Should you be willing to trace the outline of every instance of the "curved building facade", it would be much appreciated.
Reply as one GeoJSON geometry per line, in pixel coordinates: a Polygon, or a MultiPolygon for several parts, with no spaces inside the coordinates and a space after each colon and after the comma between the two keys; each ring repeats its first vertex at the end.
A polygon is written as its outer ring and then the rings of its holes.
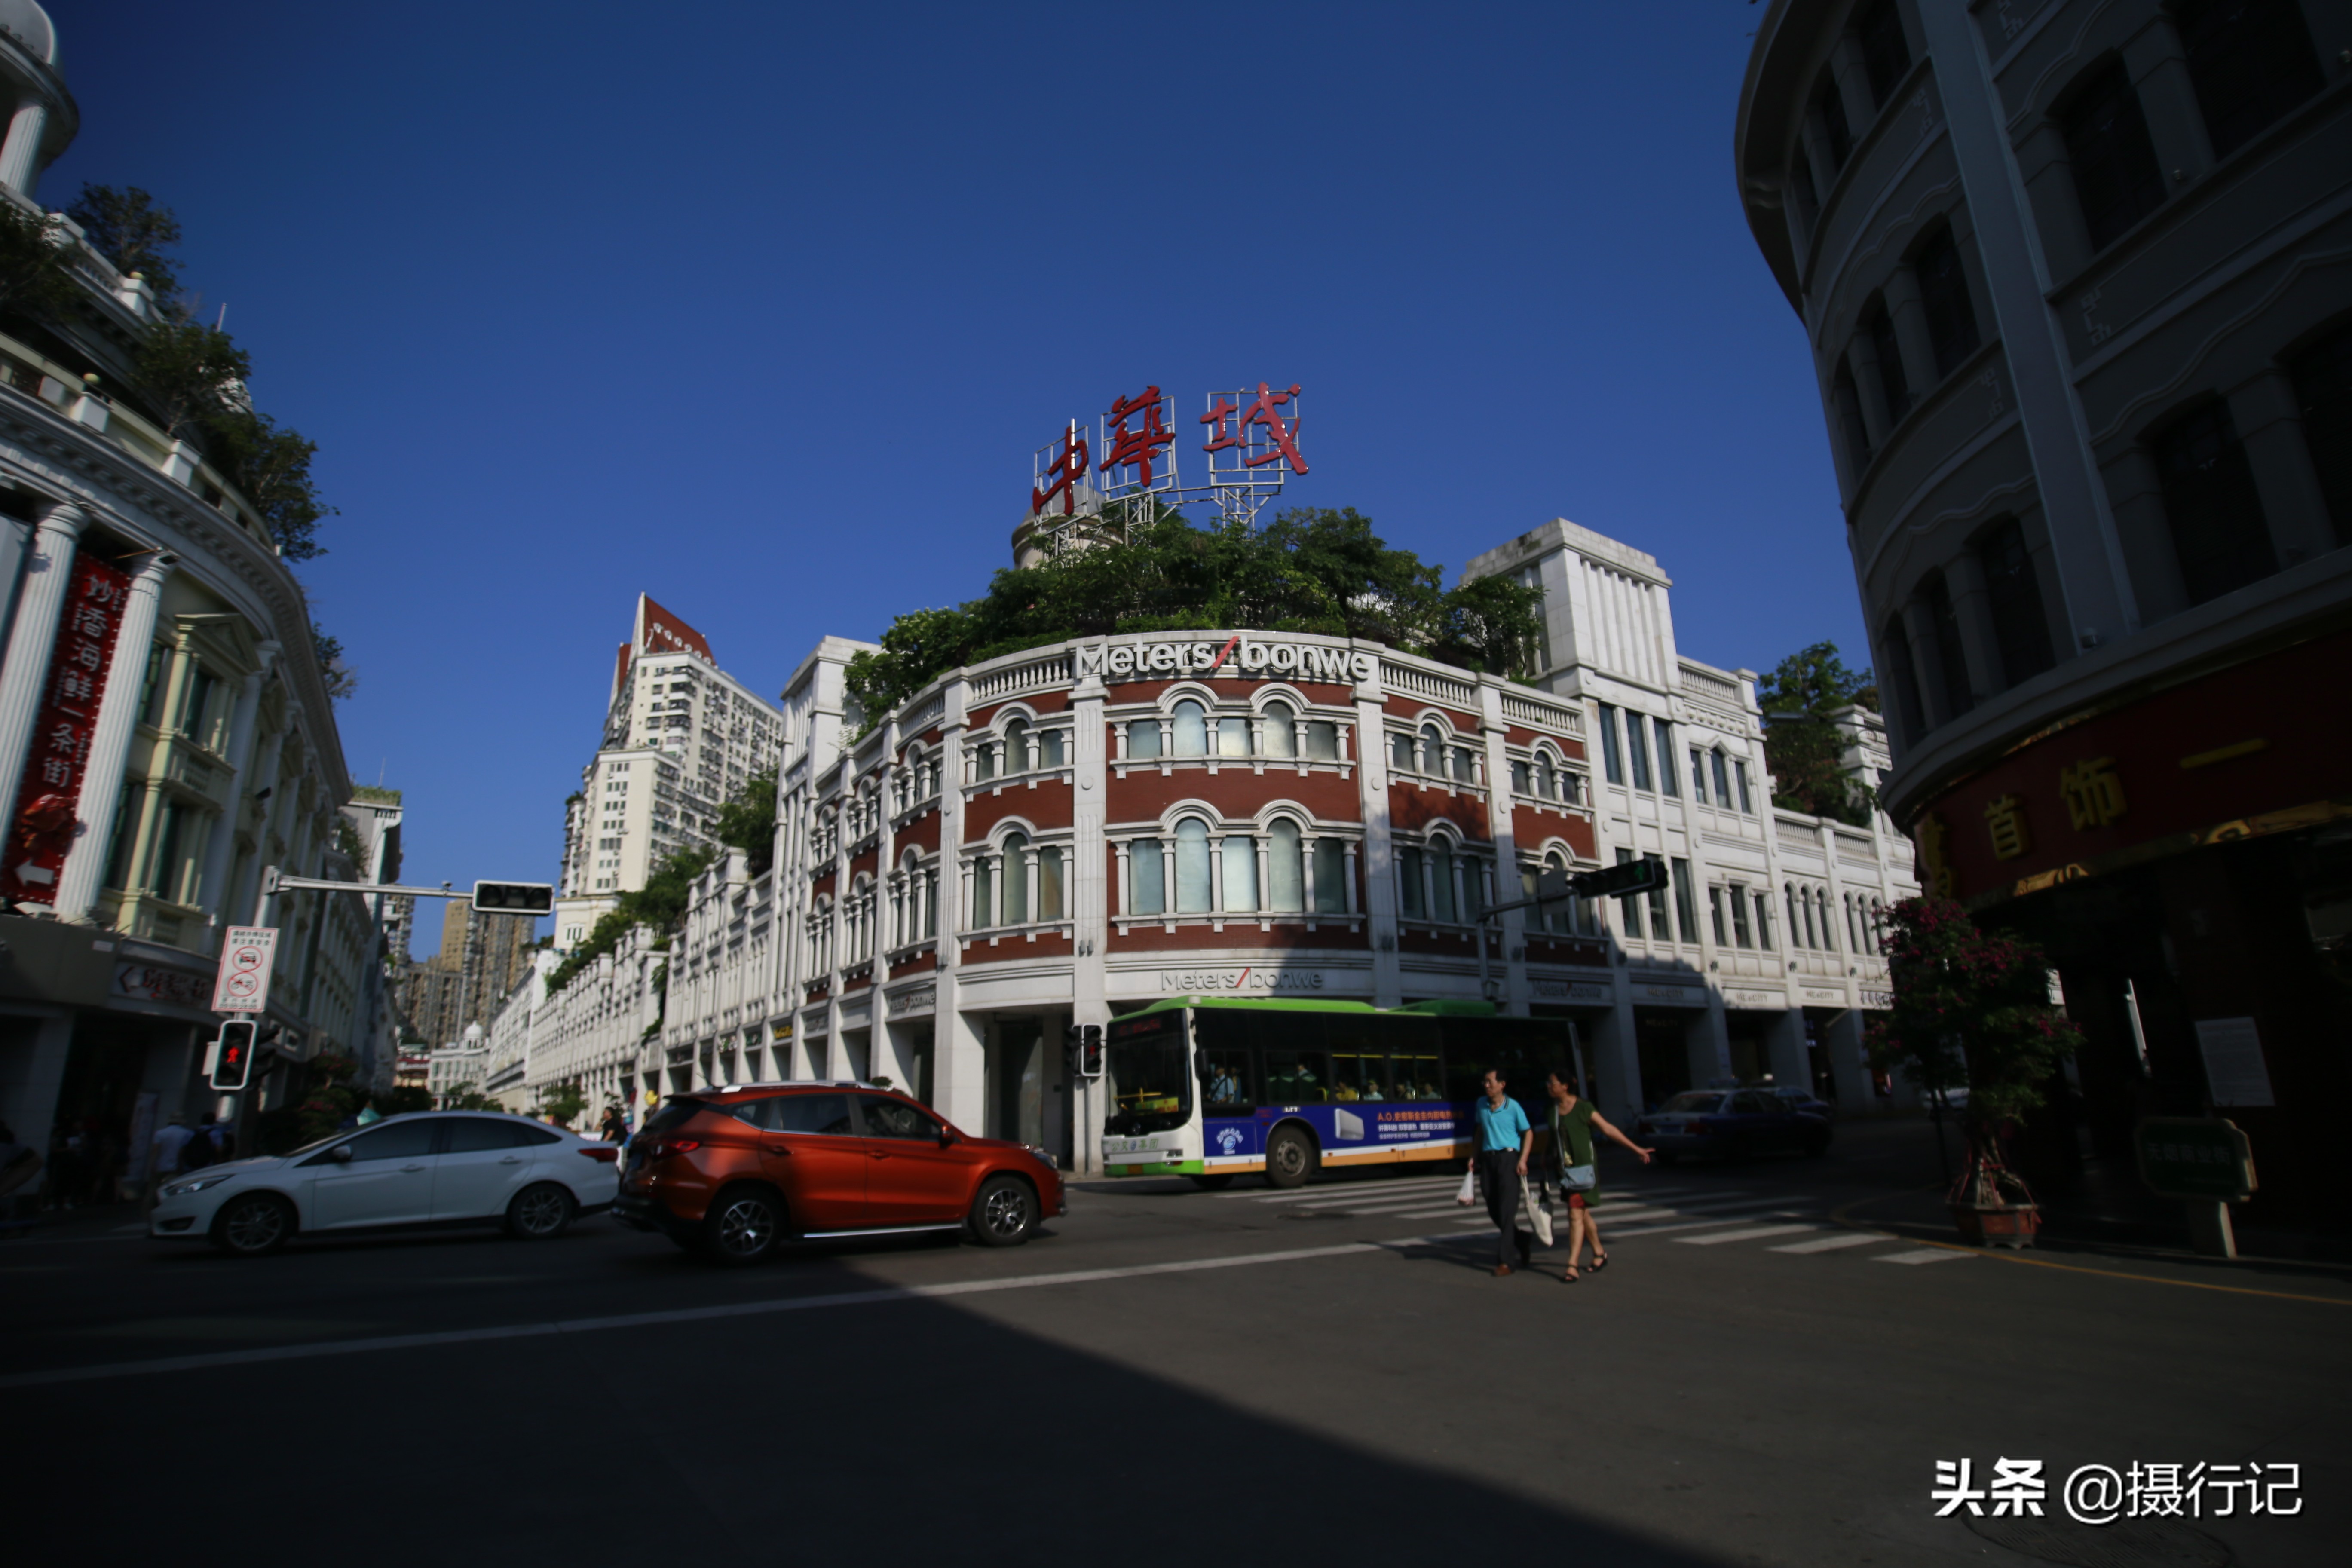
{"type": "MultiPolygon", "coordinates": [[[[88,1137],[80,1163],[95,1188],[107,1173],[90,1148],[113,1148],[126,1180],[142,1173],[146,1126],[212,1105],[199,1076],[221,928],[251,920],[262,868],[359,881],[393,879],[399,868],[397,796],[354,806],[327,687],[312,643],[309,607],[261,516],[193,444],[173,438],[136,389],[131,358],[161,313],[144,279],[123,273],[34,197],[39,173],[72,138],[76,110],[57,68],[56,36],[37,6],[15,0],[0,8],[0,84],[11,100],[0,161],[0,197],[19,219],[44,224],[72,283],[69,301],[39,314],[0,301],[0,793],[11,812],[0,911],[0,1110],[22,1141],[46,1146],[54,1122],[88,1137]]],[[[269,1017],[281,1028],[275,1063],[333,1049],[391,1076],[389,1015],[375,914],[356,893],[284,897],[269,1017]]]]}
{"type": "Polygon", "coordinates": [[[2077,1062],[2083,1125],[2039,1152],[2053,1171],[2091,1154],[2126,1160],[2134,1122],[2150,1113],[2230,1115],[2252,1134],[2273,1212],[2295,1208],[2320,1177],[2327,1113],[2352,1080],[2345,941],[2352,923],[2352,5],[2319,0],[1774,0],[1760,25],[1740,100],[1734,153],[1748,222],[1811,345],[1894,745],[1884,802],[1917,841],[1927,884],[2048,943],[2090,1044],[2077,1062]]]}

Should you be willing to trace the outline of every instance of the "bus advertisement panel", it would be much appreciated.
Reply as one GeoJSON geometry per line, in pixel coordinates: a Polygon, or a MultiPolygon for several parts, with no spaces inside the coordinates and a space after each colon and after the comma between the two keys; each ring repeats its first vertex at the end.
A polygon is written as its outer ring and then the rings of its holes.
{"type": "Polygon", "coordinates": [[[1323,1166],[1461,1158],[1469,1151],[1479,1075],[1498,1068],[1539,1125],[1546,1071],[1573,1072],[1567,1025],[1557,1021],[1500,1017],[1486,1004],[1439,1003],[1388,1011],[1349,1003],[1190,999],[1161,1004],[1112,1021],[1107,1034],[1110,1106],[1104,1128],[1103,1159],[1109,1175],[1185,1174],[1205,1186],[1223,1186],[1236,1174],[1263,1172],[1276,1186],[1295,1186],[1323,1166]]]}

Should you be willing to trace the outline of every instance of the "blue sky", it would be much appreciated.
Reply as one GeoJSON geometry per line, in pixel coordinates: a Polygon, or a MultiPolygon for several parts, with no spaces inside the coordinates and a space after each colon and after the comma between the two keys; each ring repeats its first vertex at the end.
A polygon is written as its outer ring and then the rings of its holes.
{"type": "Polygon", "coordinates": [[[1025,507],[1031,452],[1062,427],[1155,382],[1190,416],[1210,388],[1300,383],[1309,467],[1285,501],[1362,510],[1390,540],[1448,566],[1558,515],[1651,551],[1674,578],[1677,637],[1688,655],[1756,668],[1822,637],[1867,662],[1822,424],[1799,326],[1746,234],[1731,178],[1730,126],[1757,7],[1728,0],[1489,5],[126,5],[52,4],[84,131],[41,186],[60,205],[86,181],[144,186],[181,216],[183,278],[254,356],[257,401],[319,443],[330,552],[301,574],[362,682],[339,714],[352,777],[407,792],[407,881],[554,876],[563,801],[597,740],[615,645],[643,589],[704,630],[729,670],[771,696],[819,635],[875,636],[897,612],[977,595],[1025,507]]]}

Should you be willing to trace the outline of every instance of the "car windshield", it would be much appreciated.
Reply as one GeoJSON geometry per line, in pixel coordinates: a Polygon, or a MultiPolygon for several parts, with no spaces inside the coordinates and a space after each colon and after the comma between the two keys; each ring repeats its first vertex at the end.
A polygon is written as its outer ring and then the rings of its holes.
{"type": "Polygon", "coordinates": [[[1694,1113],[1714,1112],[1721,1108],[1724,1097],[1717,1093],[1688,1091],[1675,1096],[1665,1104],[1663,1110],[1669,1112],[1694,1113]]]}
{"type": "Polygon", "coordinates": [[[1112,1022],[1108,1028],[1107,1063],[1112,1110],[1104,1125],[1108,1132],[1130,1134],[1172,1129],[1182,1124],[1190,1113],[1190,1088],[1181,1011],[1171,1011],[1112,1022]]]}

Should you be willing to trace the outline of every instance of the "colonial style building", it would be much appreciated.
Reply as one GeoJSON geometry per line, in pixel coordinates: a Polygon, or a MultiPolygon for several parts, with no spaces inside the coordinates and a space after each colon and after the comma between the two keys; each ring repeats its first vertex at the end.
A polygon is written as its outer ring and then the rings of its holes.
{"type": "Polygon", "coordinates": [[[582,791],[567,801],[564,850],[554,942],[560,951],[575,946],[625,892],[642,889],[650,871],[673,853],[711,846],[717,814],[757,771],[772,763],[782,721],[774,708],[719,668],[703,634],[640,594],[631,639],[618,647],[604,729],[596,756],[582,772],[582,791]]]}
{"type": "Polygon", "coordinates": [[[1811,344],[1895,745],[1884,800],[1917,842],[1929,885],[2047,944],[2089,1045],[2074,1065],[2095,1154],[2127,1163],[2134,1124],[2148,1113],[2227,1115],[2250,1134],[2263,1180],[2256,1208],[2323,1211],[2336,1184],[2334,1117],[2352,1082],[2344,949],[2352,923],[2352,15],[2336,0],[1775,0],[1761,18],[1738,112],[1736,166],[1752,232],[1811,344]]]}
{"type": "MultiPolygon", "coordinates": [[[[1615,1114],[1717,1076],[1776,1074],[1864,1106],[1874,1098],[1859,1054],[1858,1010],[1883,1001],[1884,973],[1866,931],[1878,909],[1911,892],[1907,847],[1882,823],[1862,830],[1772,809],[1751,679],[1678,658],[1656,562],[1572,525],[1554,522],[1477,563],[1544,578],[1554,636],[1547,691],[1342,638],[1196,630],[1072,640],[949,672],[891,714],[860,715],[845,692],[846,662],[866,645],[826,638],[788,686],[773,869],[754,877],[740,852],[707,870],[667,962],[667,1010],[637,1004],[652,952],[616,953],[574,986],[585,1036],[576,1061],[649,1096],[756,1079],[889,1078],[968,1127],[1045,1146],[1084,1168],[1096,1163],[1100,1112],[1066,1069],[1062,1031],[1171,994],[1219,993],[1403,1003],[1487,995],[1511,1011],[1573,1020],[1601,1100],[1615,1114]],[[1639,853],[1668,858],[1675,887],[1658,897],[1497,917],[1483,959],[1477,935],[1483,912],[1533,890],[1546,868],[1581,871],[1639,853]],[[1645,608],[1598,613],[1574,574],[1605,567],[1645,608]]],[[[1857,759],[1868,766],[1877,740],[1856,720],[1857,759]]]]}
{"type": "MultiPolygon", "coordinates": [[[[199,1076],[221,927],[251,920],[263,868],[354,881],[384,861],[390,824],[338,815],[352,795],[303,595],[261,516],[194,445],[173,437],[139,391],[131,356],[160,314],[147,281],[89,247],[71,223],[34,201],[37,174],[73,139],[78,112],[58,72],[56,33],[37,5],[12,0],[0,38],[0,79],[14,110],[0,153],[0,199],[20,218],[46,224],[75,290],[69,304],[37,322],[0,303],[0,784],[10,816],[0,911],[0,1115],[34,1142],[58,1119],[112,1123],[143,1163],[142,1122],[208,1104],[199,1076]]],[[[283,1063],[329,1050],[362,1057],[386,1037],[379,928],[358,894],[285,895],[268,1017],[279,1031],[250,1102],[281,1092],[283,1063]]]]}

